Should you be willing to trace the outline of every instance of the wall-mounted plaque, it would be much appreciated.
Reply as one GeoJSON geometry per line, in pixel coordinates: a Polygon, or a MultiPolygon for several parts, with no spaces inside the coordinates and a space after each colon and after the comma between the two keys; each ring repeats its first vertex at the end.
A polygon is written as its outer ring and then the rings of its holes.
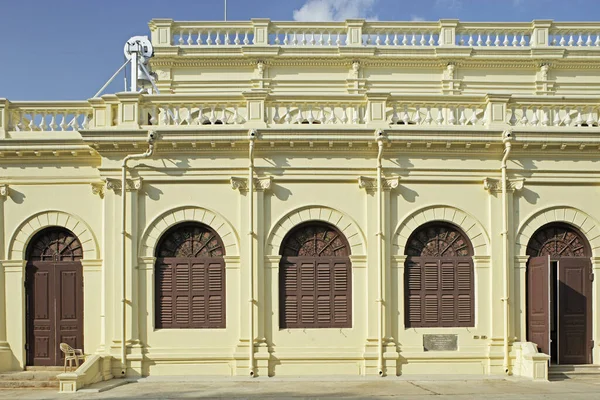
{"type": "Polygon", "coordinates": [[[454,334],[423,334],[423,345],[424,351],[458,351],[457,345],[458,337],[454,334]]]}

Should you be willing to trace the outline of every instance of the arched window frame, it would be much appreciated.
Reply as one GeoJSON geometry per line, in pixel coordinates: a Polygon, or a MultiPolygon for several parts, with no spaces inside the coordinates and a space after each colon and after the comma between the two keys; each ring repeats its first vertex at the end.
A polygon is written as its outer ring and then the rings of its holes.
{"type": "Polygon", "coordinates": [[[304,328],[352,328],[352,288],[350,254],[350,246],[346,237],[333,225],[319,221],[309,221],[296,226],[285,236],[280,248],[280,293],[279,299],[280,321],[280,329],[304,328]],[[289,246],[290,241],[300,244],[302,243],[297,239],[314,231],[318,232],[310,238],[315,243],[307,246],[289,246]],[[317,244],[318,234],[325,232],[323,238],[329,239],[324,248],[317,244]],[[333,253],[326,256],[321,256],[326,250],[333,253]]]}
{"type": "Polygon", "coordinates": [[[222,239],[215,230],[204,224],[197,222],[183,222],[170,227],[160,238],[156,247],[155,282],[155,329],[217,329],[226,327],[226,289],[224,256],[225,250],[222,239]]]}
{"type": "Polygon", "coordinates": [[[407,256],[405,267],[405,324],[406,328],[431,327],[473,327],[475,323],[474,316],[475,302],[473,252],[473,247],[467,235],[457,226],[444,221],[432,221],[418,227],[410,236],[406,243],[405,252],[407,256]]]}

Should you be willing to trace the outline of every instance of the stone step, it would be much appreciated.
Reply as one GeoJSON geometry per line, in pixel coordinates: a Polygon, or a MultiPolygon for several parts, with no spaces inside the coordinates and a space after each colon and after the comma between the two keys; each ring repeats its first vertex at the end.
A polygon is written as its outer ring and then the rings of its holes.
{"type": "Polygon", "coordinates": [[[8,381],[0,381],[0,389],[33,389],[37,388],[39,389],[52,388],[59,389],[59,380],[51,381],[46,381],[26,380],[22,381],[14,380],[8,381]]]}
{"type": "Polygon", "coordinates": [[[13,388],[11,389],[20,388],[59,388],[59,382],[57,376],[63,370],[27,370],[25,371],[13,371],[0,373],[0,388],[13,388]]]}
{"type": "Polygon", "coordinates": [[[64,371],[64,366],[26,366],[25,369],[27,371],[55,371],[59,372],[59,373],[64,371]]]}
{"type": "Polygon", "coordinates": [[[596,365],[558,365],[554,366],[550,366],[548,371],[549,379],[553,379],[568,378],[572,379],[583,378],[588,379],[594,377],[598,377],[600,380],[600,366],[596,365]]]}

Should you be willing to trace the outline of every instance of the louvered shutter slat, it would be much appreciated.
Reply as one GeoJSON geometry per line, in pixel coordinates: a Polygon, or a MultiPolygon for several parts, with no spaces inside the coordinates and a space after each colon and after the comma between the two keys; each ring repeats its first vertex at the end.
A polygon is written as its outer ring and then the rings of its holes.
{"type": "Polygon", "coordinates": [[[350,322],[348,313],[350,305],[349,306],[348,297],[344,295],[337,295],[334,299],[334,322],[341,324],[346,324],[350,322]]]}
{"type": "Polygon", "coordinates": [[[177,325],[186,326],[189,322],[189,316],[190,302],[188,296],[177,296],[175,302],[175,321],[177,325]]]}
{"type": "Polygon", "coordinates": [[[472,323],[472,300],[470,295],[459,295],[458,298],[458,308],[457,306],[458,321],[464,323],[472,323]]]}
{"type": "Polygon", "coordinates": [[[439,286],[438,285],[438,277],[439,267],[437,263],[426,262],[424,268],[424,289],[428,291],[437,291],[439,286]]]}
{"type": "Polygon", "coordinates": [[[421,291],[421,265],[418,263],[411,263],[407,265],[407,277],[408,287],[409,291],[421,291]]]}
{"type": "Polygon", "coordinates": [[[438,295],[426,295],[425,297],[424,318],[425,322],[430,323],[437,323],[439,319],[438,295]]]}
{"type": "Polygon", "coordinates": [[[301,301],[301,322],[303,323],[310,324],[314,323],[315,311],[315,301],[314,296],[302,296],[301,301]]]}
{"type": "Polygon", "coordinates": [[[448,322],[452,323],[455,319],[455,308],[454,295],[441,295],[441,307],[440,320],[443,322],[448,322]]]}
{"type": "Polygon", "coordinates": [[[196,325],[204,323],[206,320],[206,301],[204,296],[193,296],[192,299],[192,324],[196,325]]]}
{"type": "Polygon", "coordinates": [[[455,287],[455,270],[454,263],[450,262],[442,262],[440,267],[441,273],[441,291],[454,291],[455,287]]]}
{"type": "Polygon", "coordinates": [[[329,292],[331,289],[331,268],[329,264],[317,264],[317,280],[316,284],[317,286],[316,290],[319,292],[329,292]]]}
{"type": "Polygon", "coordinates": [[[409,298],[409,311],[408,316],[409,318],[409,322],[414,323],[418,323],[422,322],[422,307],[421,309],[422,300],[420,295],[411,295],[409,298]]]}
{"type": "Polygon", "coordinates": [[[303,263],[300,268],[300,290],[305,291],[310,291],[310,292],[314,291],[315,285],[315,268],[313,263],[303,263]]]}
{"type": "Polygon", "coordinates": [[[286,327],[288,323],[289,324],[294,324],[298,323],[298,300],[296,296],[285,296],[285,303],[284,322],[286,327]]]}
{"type": "Polygon", "coordinates": [[[331,300],[330,296],[321,295],[317,297],[317,322],[322,323],[327,323],[331,321],[332,313],[331,304],[331,300]]]}

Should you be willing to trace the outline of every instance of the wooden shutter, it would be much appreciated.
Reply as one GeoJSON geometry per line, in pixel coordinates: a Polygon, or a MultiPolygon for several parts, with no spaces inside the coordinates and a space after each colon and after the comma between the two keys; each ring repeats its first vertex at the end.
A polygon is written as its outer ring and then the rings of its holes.
{"type": "Polygon", "coordinates": [[[156,251],[157,257],[155,287],[156,308],[155,313],[155,328],[226,328],[225,290],[226,286],[225,278],[224,247],[218,234],[208,227],[197,223],[183,223],[169,230],[160,241],[156,251]]]}
{"type": "MultiPolygon", "coordinates": [[[[333,261],[315,261],[311,259],[298,260],[294,263],[281,264],[281,280],[280,291],[282,298],[280,313],[280,328],[313,328],[336,327],[351,327],[350,280],[350,269],[347,262],[333,261]]],[[[289,257],[288,261],[292,261],[289,257]]]]}
{"type": "Polygon", "coordinates": [[[164,258],[157,267],[156,290],[156,328],[225,328],[225,274],[224,263],[218,259],[192,259],[184,258],[180,259],[164,258]]]}
{"type": "Polygon", "coordinates": [[[449,327],[474,326],[474,288],[472,259],[463,257],[447,258],[408,257],[405,267],[405,323],[407,327],[449,327]]]}
{"type": "Polygon", "coordinates": [[[343,328],[352,326],[351,307],[351,268],[348,253],[348,245],[343,235],[330,225],[317,223],[308,223],[297,228],[288,235],[282,244],[282,260],[280,266],[280,328],[343,328]]]}

